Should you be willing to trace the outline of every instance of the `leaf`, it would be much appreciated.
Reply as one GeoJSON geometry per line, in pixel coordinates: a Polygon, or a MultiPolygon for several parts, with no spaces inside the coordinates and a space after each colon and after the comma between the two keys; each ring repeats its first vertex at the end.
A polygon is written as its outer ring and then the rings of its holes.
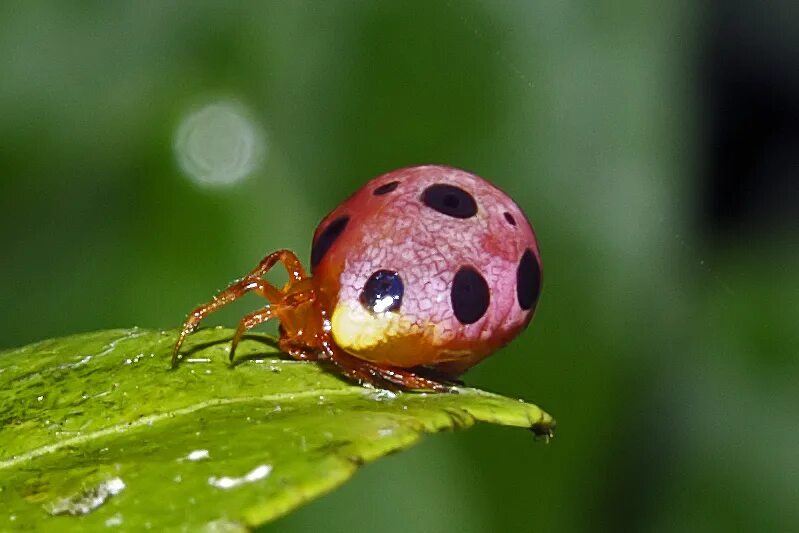
{"type": "Polygon", "coordinates": [[[45,341],[0,354],[0,383],[3,391],[0,406],[0,529],[81,530],[121,525],[128,528],[245,530],[275,518],[343,483],[362,464],[413,444],[422,433],[467,427],[478,421],[529,428],[548,437],[555,423],[550,416],[533,405],[469,388],[458,388],[458,394],[395,393],[348,384],[315,364],[286,360],[268,336],[251,335],[239,347],[243,363],[231,368],[227,362],[231,329],[203,329],[189,338],[181,367],[169,371],[169,356],[177,333],[137,329],[104,331],[45,341]]]}

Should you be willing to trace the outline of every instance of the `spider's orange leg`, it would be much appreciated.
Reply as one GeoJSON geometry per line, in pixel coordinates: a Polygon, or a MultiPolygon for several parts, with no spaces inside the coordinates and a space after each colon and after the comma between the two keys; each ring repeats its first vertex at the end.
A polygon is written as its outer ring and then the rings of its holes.
{"type": "Polygon", "coordinates": [[[282,303],[283,308],[292,312],[282,313],[279,331],[280,337],[278,343],[279,348],[296,360],[303,361],[318,360],[319,350],[324,346],[324,339],[327,335],[324,331],[324,325],[318,313],[318,309],[311,305],[317,297],[318,293],[308,278],[289,287],[282,303]]]}
{"type": "Polygon", "coordinates": [[[249,291],[254,291],[274,304],[283,299],[283,292],[264,280],[259,279],[279,261],[283,264],[289,276],[289,286],[294,285],[309,278],[299,259],[292,251],[283,249],[272,253],[263,258],[256,268],[243,278],[232,284],[226,289],[215,296],[212,301],[193,310],[184,323],[173,352],[172,359],[172,368],[176,367],[179,359],[179,350],[186,337],[196,329],[202,319],[227,304],[237,299],[249,291]]]}
{"type": "Polygon", "coordinates": [[[235,350],[243,335],[246,331],[254,327],[267,321],[272,318],[276,317],[276,312],[275,305],[270,305],[247,315],[241,319],[231,342],[229,357],[229,361],[232,363],[234,359],[235,350]]]}
{"type": "MultiPolygon", "coordinates": [[[[279,303],[274,303],[247,315],[240,321],[231,343],[229,361],[233,361],[236,348],[241,338],[246,331],[273,318],[281,318],[281,310],[295,308],[312,300],[315,296],[315,290],[298,290],[300,291],[285,295],[279,303]]],[[[290,338],[286,338],[285,329],[282,329],[279,344],[281,348],[297,359],[306,360],[313,358],[308,354],[306,346],[290,338]],[[292,346],[290,351],[285,350],[284,345],[292,346]]]]}
{"type": "Polygon", "coordinates": [[[172,368],[176,367],[179,359],[179,350],[186,337],[196,329],[199,324],[205,317],[249,292],[254,291],[271,302],[278,302],[282,300],[283,296],[282,292],[267,281],[248,276],[234,283],[218,294],[209,302],[194,309],[188,316],[183,325],[172,354],[172,368]]]}
{"type": "Polygon", "coordinates": [[[294,253],[289,250],[283,249],[274,252],[263,258],[257,267],[250,272],[247,277],[261,277],[274,266],[277,262],[281,262],[284,266],[289,276],[291,282],[300,281],[307,278],[308,276],[300,261],[294,253]]]}
{"type": "Polygon", "coordinates": [[[337,349],[332,359],[341,374],[350,379],[375,386],[385,386],[392,389],[411,390],[433,390],[439,392],[451,392],[453,387],[416,374],[409,370],[393,367],[383,367],[367,361],[359,359],[337,349]]]}
{"type": "MultiPolygon", "coordinates": [[[[280,313],[281,309],[290,309],[313,299],[315,294],[313,291],[309,290],[286,295],[280,303],[275,303],[253,312],[241,319],[232,340],[230,344],[230,361],[232,364],[236,351],[236,347],[246,331],[253,328],[259,324],[262,324],[271,318],[280,318],[280,313]]],[[[280,345],[282,350],[284,343],[295,345],[289,354],[300,360],[306,360],[312,358],[305,353],[305,347],[295,343],[290,339],[284,339],[285,334],[281,334],[280,345]],[[304,352],[300,355],[298,351],[304,352]]]]}
{"type": "Polygon", "coordinates": [[[281,351],[290,355],[294,359],[298,361],[314,361],[318,360],[317,352],[312,350],[306,345],[302,343],[293,341],[289,339],[280,338],[278,345],[281,351]]]}

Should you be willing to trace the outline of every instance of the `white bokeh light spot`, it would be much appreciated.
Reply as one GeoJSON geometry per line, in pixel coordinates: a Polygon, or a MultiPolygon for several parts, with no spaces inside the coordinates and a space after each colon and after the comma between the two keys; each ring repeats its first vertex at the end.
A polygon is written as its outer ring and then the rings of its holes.
{"type": "Polygon", "coordinates": [[[181,120],[175,135],[174,148],[178,162],[184,173],[196,183],[203,186],[222,186],[235,184],[250,175],[262,161],[265,151],[263,137],[259,130],[241,106],[230,102],[217,102],[205,106],[189,114],[181,120]]]}

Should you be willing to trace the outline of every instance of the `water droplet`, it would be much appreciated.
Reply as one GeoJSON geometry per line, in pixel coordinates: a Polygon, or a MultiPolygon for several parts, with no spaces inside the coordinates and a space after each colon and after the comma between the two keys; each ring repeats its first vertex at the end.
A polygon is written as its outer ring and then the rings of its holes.
{"type": "Polygon", "coordinates": [[[180,167],[195,183],[204,186],[219,186],[230,185],[240,181],[251,173],[258,166],[266,149],[261,134],[242,106],[229,102],[216,102],[208,105],[186,116],[179,125],[175,136],[174,147],[180,167]]]}
{"type": "Polygon", "coordinates": [[[54,515],[64,514],[77,515],[87,514],[98,508],[112,496],[118,494],[125,488],[125,484],[121,478],[115,477],[104,481],[97,485],[86,488],[77,493],[70,496],[58,499],[52,502],[47,506],[50,513],[54,515]]]}
{"type": "Polygon", "coordinates": [[[121,513],[117,513],[112,516],[107,519],[106,518],[105,525],[107,527],[113,527],[121,525],[123,523],[123,519],[121,513]]]}
{"type": "Polygon", "coordinates": [[[204,530],[208,533],[214,533],[237,532],[247,529],[240,523],[227,519],[224,518],[209,522],[205,525],[204,530]]]}
{"type": "Polygon", "coordinates": [[[251,483],[265,478],[272,472],[272,466],[264,464],[258,466],[246,474],[242,477],[231,477],[227,476],[219,477],[211,476],[208,480],[209,485],[224,489],[234,488],[245,483],[251,483]]]}
{"type": "Polygon", "coordinates": [[[208,459],[210,456],[208,449],[200,449],[190,452],[185,458],[190,461],[196,461],[204,459],[208,459]]]}
{"type": "Polygon", "coordinates": [[[379,389],[372,395],[374,399],[379,401],[384,400],[392,400],[397,398],[397,393],[392,391],[383,389],[379,389]]]}
{"type": "Polygon", "coordinates": [[[272,469],[271,465],[260,465],[245,476],[245,480],[249,482],[253,482],[258,480],[263,479],[270,474],[272,469]]]}

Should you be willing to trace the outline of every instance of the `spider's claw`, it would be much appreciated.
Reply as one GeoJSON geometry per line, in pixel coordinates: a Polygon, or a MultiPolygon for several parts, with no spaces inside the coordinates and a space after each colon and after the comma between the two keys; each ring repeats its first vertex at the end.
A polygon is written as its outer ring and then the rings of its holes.
{"type": "Polygon", "coordinates": [[[184,323],[176,342],[172,355],[172,369],[177,368],[182,357],[180,354],[180,350],[184,343],[186,338],[196,330],[199,324],[191,321],[194,313],[189,316],[186,323],[184,323]]]}

